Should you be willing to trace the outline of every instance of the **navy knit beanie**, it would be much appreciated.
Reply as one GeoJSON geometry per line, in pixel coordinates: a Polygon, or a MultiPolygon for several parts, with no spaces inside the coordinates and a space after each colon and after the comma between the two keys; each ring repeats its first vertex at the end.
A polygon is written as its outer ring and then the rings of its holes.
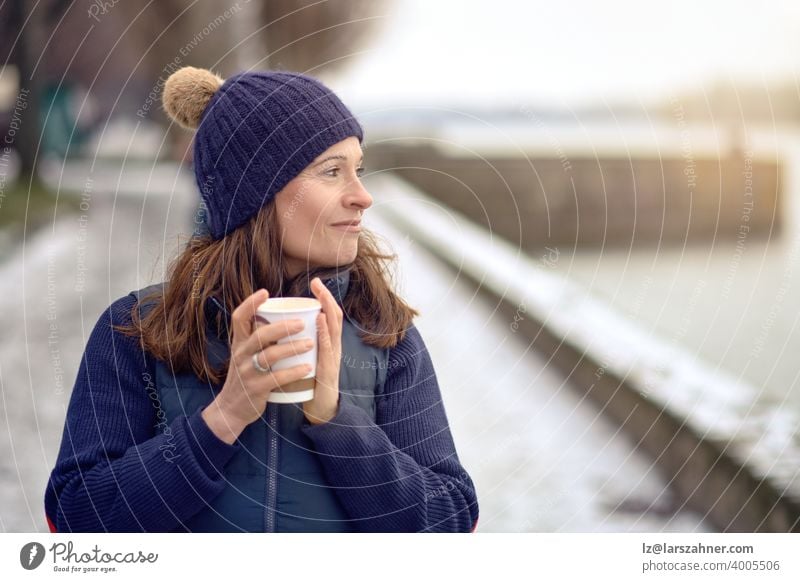
{"type": "Polygon", "coordinates": [[[217,240],[244,224],[317,157],[331,146],[351,136],[364,140],[362,127],[338,97],[317,79],[300,73],[283,71],[260,71],[239,73],[225,80],[208,70],[185,67],[171,74],[165,83],[162,102],[168,115],[183,127],[196,129],[194,140],[194,172],[203,202],[200,209],[205,218],[205,228],[217,240]]]}

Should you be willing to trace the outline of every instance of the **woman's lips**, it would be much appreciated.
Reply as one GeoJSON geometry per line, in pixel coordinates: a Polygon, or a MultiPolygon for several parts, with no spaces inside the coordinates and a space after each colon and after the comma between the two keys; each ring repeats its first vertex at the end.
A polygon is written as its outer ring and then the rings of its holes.
{"type": "Polygon", "coordinates": [[[333,228],[347,232],[356,233],[360,233],[362,229],[360,225],[353,225],[343,224],[341,225],[332,225],[333,228]]]}
{"type": "Polygon", "coordinates": [[[332,227],[338,230],[342,230],[346,232],[354,232],[356,233],[361,232],[361,223],[356,224],[350,223],[344,224],[331,224],[332,227]]]}

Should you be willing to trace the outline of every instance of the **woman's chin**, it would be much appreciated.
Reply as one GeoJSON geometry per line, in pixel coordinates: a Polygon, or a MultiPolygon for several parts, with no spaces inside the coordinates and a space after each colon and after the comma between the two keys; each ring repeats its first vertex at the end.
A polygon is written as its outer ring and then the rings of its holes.
{"type": "Polygon", "coordinates": [[[334,264],[338,267],[348,265],[354,262],[358,254],[354,253],[351,255],[339,255],[336,260],[334,264]]]}
{"type": "Polygon", "coordinates": [[[351,263],[356,260],[358,249],[357,245],[353,245],[343,245],[339,249],[336,258],[336,264],[340,266],[351,263]]]}

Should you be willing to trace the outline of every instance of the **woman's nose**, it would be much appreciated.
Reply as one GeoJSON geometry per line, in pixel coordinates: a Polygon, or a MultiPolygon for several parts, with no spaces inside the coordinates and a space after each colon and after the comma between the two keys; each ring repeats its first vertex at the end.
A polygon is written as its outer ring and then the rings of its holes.
{"type": "Polygon", "coordinates": [[[373,201],[372,197],[363,185],[360,179],[356,178],[353,181],[346,197],[346,201],[349,205],[354,204],[361,208],[365,209],[371,206],[373,201]]]}

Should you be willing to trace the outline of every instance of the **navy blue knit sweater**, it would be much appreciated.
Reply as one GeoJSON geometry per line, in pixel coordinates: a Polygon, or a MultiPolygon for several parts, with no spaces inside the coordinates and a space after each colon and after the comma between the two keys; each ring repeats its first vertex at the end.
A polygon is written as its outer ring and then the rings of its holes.
{"type": "MultiPolygon", "coordinates": [[[[110,326],[129,322],[135,299],[128,294],[116,301],[101,315],[88,340],[70,400],[59,454],[45,493],[45,515],[51,531],[169,531],[204,508],[225,486],[222,469],[241,445],[222,442],[206,425],[199,412],[175,420],[168,431],[156,433],[157,414],[143,385],[142,373],[153,375],[151,356],[142,350],[139,340],[112,330],[110,326]],[[167,437],[174,452],[174,462],[164,464],[161,450],[167,437]]],[[[341,401],[338,413],[329,423],[302,427],[319,454],[326,477],[351,518],[373,518],[362,521],[369,531],[429,531],[474,532],[479,515],[475,487],[457,456],[432,362],[419,332],[413,324],[391,352],[384,397],[377,401],[375,422],[361,408],[341,401]]]]}

